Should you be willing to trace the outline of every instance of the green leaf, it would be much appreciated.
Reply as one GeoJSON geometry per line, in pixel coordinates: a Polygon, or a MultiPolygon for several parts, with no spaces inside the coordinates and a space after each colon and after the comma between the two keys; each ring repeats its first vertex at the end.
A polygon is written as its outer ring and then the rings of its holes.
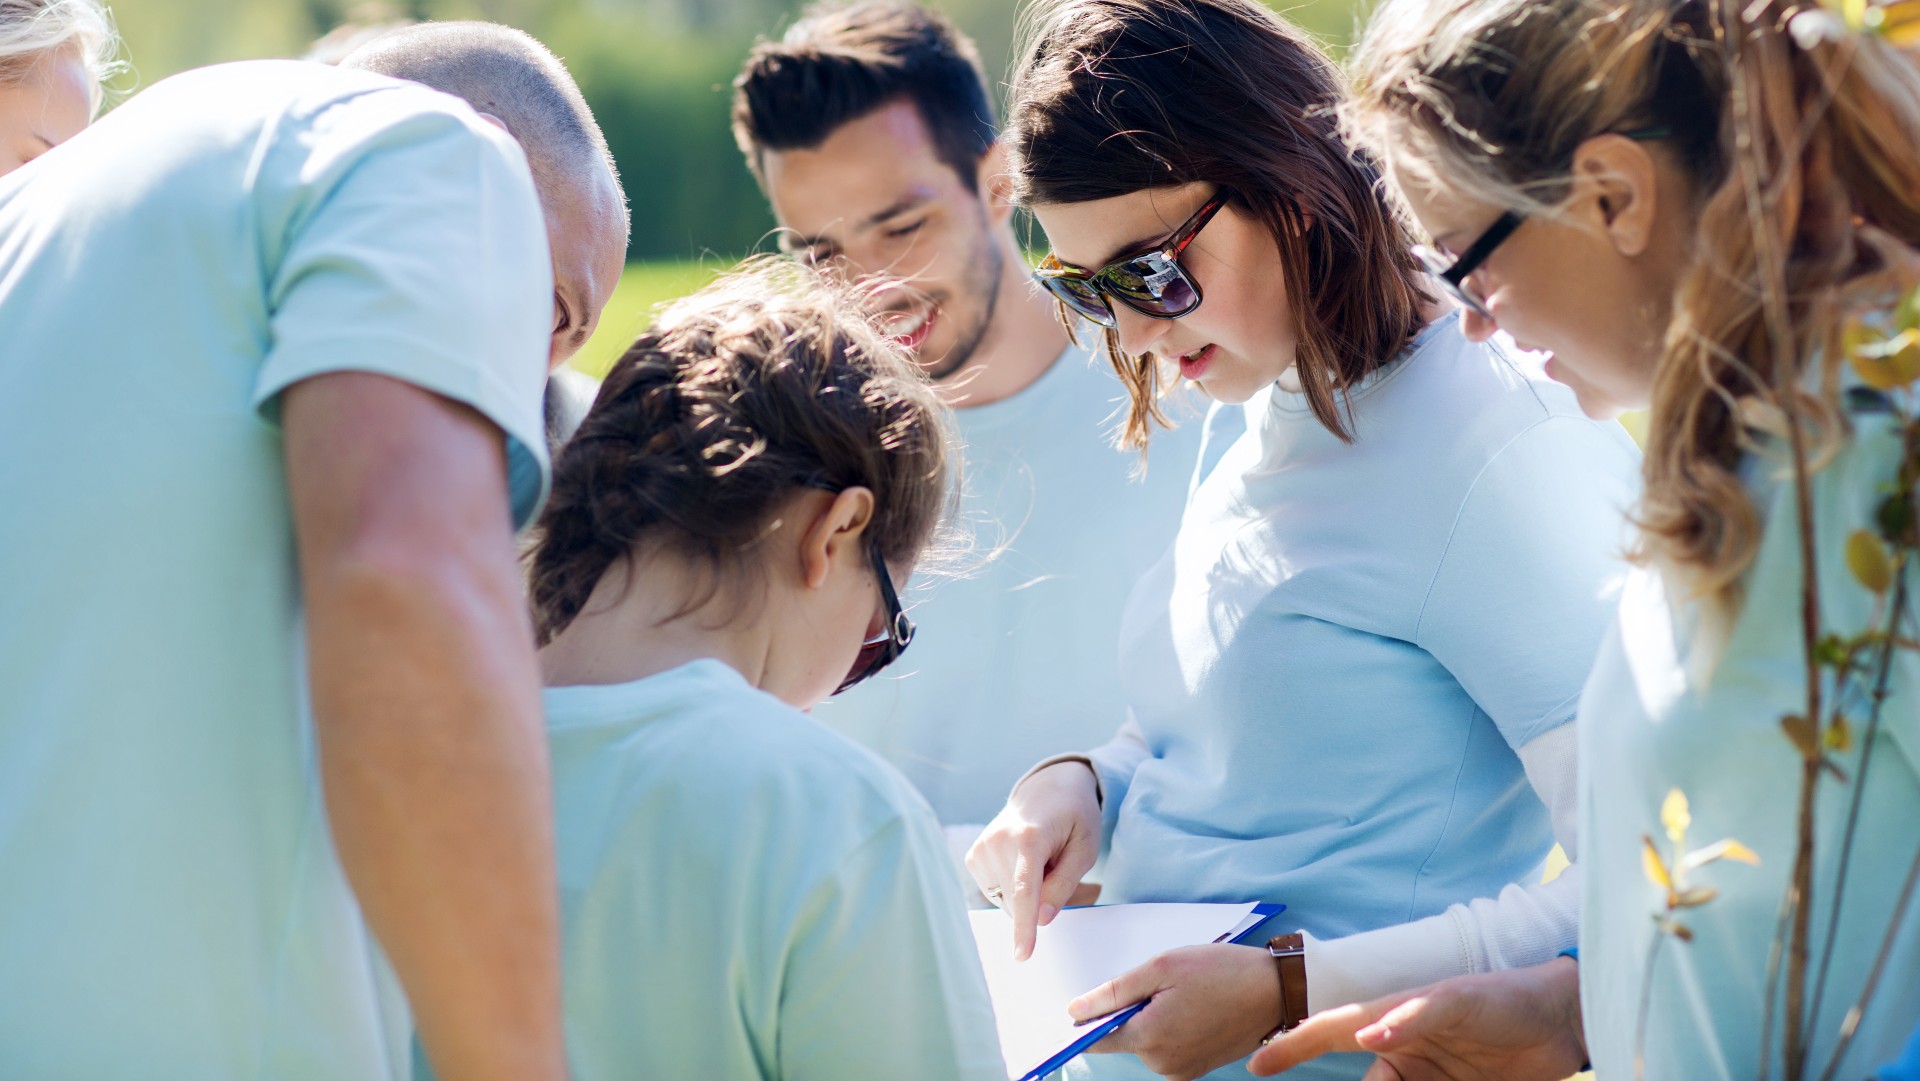
{"type": "Polygon", "coordinates": [[[1889,496],[1880,503],[1876,515],[1876,522],[1883,537],[1896,544],[1906,547],[1920,547],[1920,535],[1916,535],[1916,517],[1914,499],[1912,492],[1901,491],[1889,496]]]}
{"type": "Polygon", "coordinates": [[[1834,668],[1842,668],[1850,663],[1851,655],[1848,643],[1836,634],[1828,634],[1816,643],[1814,653],[1817,663],[1834,668]]]}

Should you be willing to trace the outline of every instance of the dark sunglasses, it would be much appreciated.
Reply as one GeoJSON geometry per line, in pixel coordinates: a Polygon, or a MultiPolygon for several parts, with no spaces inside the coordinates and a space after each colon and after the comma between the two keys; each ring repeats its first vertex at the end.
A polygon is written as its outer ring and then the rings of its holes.
{"type": "MultiPolygon", "coordinates": [[[[1413,245],[1409,251],[1439,283],[1445,292],[1463,307],[1489,320],[1493,319],[1485,297],[1465,281],[1525,221],[1526,216],[1519,211],[1509,210],[1500,216],[1458,257],[1426,245],[1413,245]]],[[[1616,133],[1633,140],[1654,140],[1672,137],[1673,129],[1667,126],[1651,126],[1616,133]]]]}
{"type": "MultiPolygon", "coordinates": [[[[832,694],[837,695],[873,676],[895,661],[905,650],[915,635],[915,625],[905,614],[892,581],[891,574],[877,545],[869,545],[869,555],[882,597],[885,622],[883,629],[872,637],[864,640],[849,671],[832,694]]],[[[845,486],[832,483],[817,475],[800,482],[808,487],[835,493],[845,490],[845,486]]]]}
{"type": "Polygon", "coordinates": [[[880,632],[863,642],[847,675],[833,693],[838,694],[873,676],[895,661],[905,650],[914,637],[915,626],[904,612],[892,582],[890,572],[877,546],[870,546],[870,555],[882,598],[886,624],[880,632]]]}
{"type": "Polygon", "coordinates": [[[1114,328],[1117,321],[1111,301],[1115,300],[1144,315],[1161,319],[1177,319],[1197,310],[1203,298],[1199,286],[1179,263],[1179,256],[1227,202],[1231,193],[1223,187],[1165,241],[1148,249],[1123,257],[1092,272],[1063,263],[1049,253],[1034,272],[1035,279],[1069,310],[1103,327],[1114,328]]]}

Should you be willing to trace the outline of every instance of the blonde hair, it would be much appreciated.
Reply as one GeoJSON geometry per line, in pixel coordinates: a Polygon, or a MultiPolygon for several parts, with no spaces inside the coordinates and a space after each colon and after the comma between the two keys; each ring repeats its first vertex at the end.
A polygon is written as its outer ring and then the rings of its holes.
{"type": "Polygon", "coordinates": [[[102,83],[119,69],[120,41],[109,12],[95,0],[0,0],[0,82],[20,78],[48,53],[74,49],[92,78],[91,96],[96,111],[103,98],[102,83]]]}
{"type": "Polygon", "coordinates": [[[1671,572],[1723,622],[1739,609],[1741,580],[1759,546],[1762,523],[1738,472],[1753,423],[1795,436],[1814,468],[1847,435],[1837,403],[1841,329],[1851,313],[1883,307],[1916,281],[1914,249],[1920,230],[1920,70],[1888,42],[1858,33],[1808,33],[1795,16],[1823,14],[1815,4],[1755,0],[1392,0],[1379,12],[1355,58],[1359,87],[1343,118],[1356,138],[1390,157],[1394,172],[1497,206],[1550,215],[1565,196],[1574,151],[1589,137],[1654,126],[1692,183],[1693,259],[1679,286],[1652,390],[1636,559],[1671,572]]]}

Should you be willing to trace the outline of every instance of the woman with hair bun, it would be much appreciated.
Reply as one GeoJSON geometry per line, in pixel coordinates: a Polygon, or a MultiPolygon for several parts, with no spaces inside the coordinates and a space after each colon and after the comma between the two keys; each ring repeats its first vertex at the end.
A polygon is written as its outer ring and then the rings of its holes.
{"type": "Polygon", "coordinates": [[[15,170],[86,128],[102,102],[101,83],[113,68],[119,42],[109,16],[96,0],[0,0],[0,176],[15,170]]]}
{"type": "Polygon", "coordinates": [[[889,664],[912,638],[895,590],[933,543],[948,508],[948,418],[915,367],[845,299],[804,268],[775,262],[733,275],[674,305],[615,364],[577,433],[561,450],[529,560],[531,601],[544,678],[555,793],[567,1027],[575,1078],[906,1078],[1005,1081],[985,985],[964,916],[961,886],[930,808],[894,769],[802,712],[889,664]]]}
{"type": "MultiPolygon", "coordinates": [[[[1343,80],[1315,43],[1255,0],[1045,0],[1030,9],[1005,129],[1013,188],[1053,245],[1037,274],[1067,314],[1103,332],[1108,356],[1132,391],[1125,435],[1143,447],[1160,419],[1160,384],[1177,376],[1211,396],[1202,461],[1171,550],[1133,591],[1122,623],[1120,680],[1131,714],[1107,746],[1037,765],[968,856],[976,881],[1010,910],[1022,952],[1105,851],[1102,902],[1275,901],[1290,906],[1256,935],[1267,948],[1222,944],[1171,952],[1082,996],[1071,1012],[1083,1019],[1152,999],[1110,1038],[1067,1068],[1071,1078],[1235,1077],[1264,1037],[1315,1012],[1450,975],[1540,963],[1575,942],[1578,868],[1543,886],[1540,869],[1556,838],[1578,859],[1572,830],[1577,696],[1605,627],[1637,461],[1625,432],[1582,416],[1572,395],[1507,344],[1467,340],[1457,312],[1407,251],[1411,234],[1380,193],[1378,172],[1336,130],[1343,80]]],[[[1316,1064],[1314,1077],[1355,1079],[1367,1066],[1359,1059],[1316,1064]]]]}
{"type": "Polygon", "coordinates": [[[1785,0],[1398,0],[1380,9],[1356,58],[1360,84],[1349,126],[1378,155],[1440,257],[1465,253],[1446,275],[1473,303],[1469,337],[1504,329],[1554,351],[1553,370],[1596,415],[1632,407],[1650,410],[1635,570],[1582,700],[1582,926],[1578,953],[1526,971],[1461,979],[1320,1017],[1255,1058],[1257,1073],[1278,1072],[1324,1050],[1377,1051],[1383,1076],[1561,1078],[1589,1058],[1600,1078],[1865,1078],[1896,1057],[1920,1018],[1920,662],[1914,613],[1920,460],[1913,325],[1920,320],[1920,68],[1889,39],[1920,16],[1912,2],[1836,9],[1785,0]]]}

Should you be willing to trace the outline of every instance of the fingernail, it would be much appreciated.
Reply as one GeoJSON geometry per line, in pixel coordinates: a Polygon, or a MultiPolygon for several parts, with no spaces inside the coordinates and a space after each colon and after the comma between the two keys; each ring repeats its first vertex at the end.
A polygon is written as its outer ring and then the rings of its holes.
{"type": "Polygon", "coordinates": [[[1039,908],[1038,919],[1038,923],[1042,925],[1047,925],[1057,916],[1060,911],[1060,907],[1049,904],[1044,904],[1039,908]]]}

